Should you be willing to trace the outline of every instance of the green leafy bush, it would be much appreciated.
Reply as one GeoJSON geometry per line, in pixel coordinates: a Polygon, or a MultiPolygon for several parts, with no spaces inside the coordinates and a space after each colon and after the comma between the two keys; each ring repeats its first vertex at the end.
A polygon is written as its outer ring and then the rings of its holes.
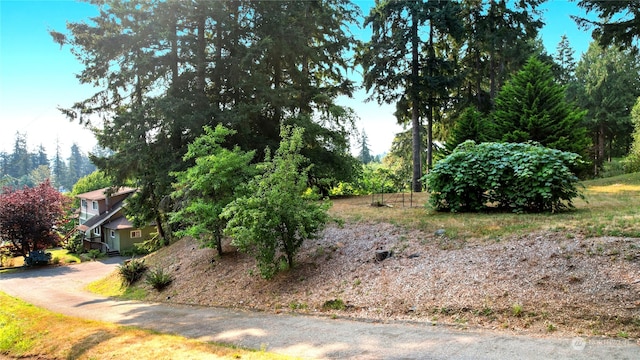
{"type": "Polygon", "coordinates": [[[70,252],[70,253],[79,254],[83,253],[84,251],[83,243],[84,233],[78,231],[75,235],[70,238],[64,248],[70,252]]]}
{"type": "Polygon", "coordinates": [[[578,179],[571,170],[580,164],[580,155],[547,148],[537,144],[525,143],[485,143],[477,144],[472,141],[466,141],[457,147],[451,155],[436,164],[426,178],[431,197],[429,202],[438,210],[463,211],[479,211],[494,208],[516,212],[529,212],[556,211],[574,207],[571,200],[576,197],[583,197],[578,188],[578,179]]]}
{"type": "Polygon", "coordinates": [[[340,182],[329,191],[329,196],[340,196],[363,195],[382,193],[395,193],[403,190],[403,184],[402,179],[389,168],[379,163],[370,163],[362,166],[362,170],[354,181],[349,183],[340,182]]]}
{"type": "Polygon", "coordinates": [[[329,219],[327,212],[330,205],[327,201],[320,201],[319,195],[312,191],[308,191],[308,175],[309,167],[304,167],[308,160],[299,153],[303,147],[302,136],[303,132],[302,128],[283,127],[281,131],[282,140],[274,156],[267,151],[265,162],[258,165],[260,174],[249,182],[246,189],[248,195],[237,198],[226,206],[221,216],[229,220],[224,232],[233,238],[232,244],[241,250],[254,256],[261,274],[264,278],[272,278],[277,272],[286,268],[292,268],[294,257],[304,240],[316,237],[329,219]]]}
{"type": "Polygon", "coordinates": [[[87,256],[92,260],[95,260],[104,256],[104,255],[100,250],[96,249],[92,249],[87,252],[87,256]]]}
{"type": "Polygon", "coordinates": [[[122,279],[123,285],[128,286],[133,284],[140,280],[148,267],[143,260],[137,260],[133,259],[119,266],[118,267],[118,272],[122,279]]]}
{"type": "Polygon", "coordinates": [[[170,285],[174,278],[169,274],[164,272],[163,268],[157,268],[153,270],[150,270],[145,279],[146,283],[151,286],[155,289],[161,291],[169,285],[170,285]]]}

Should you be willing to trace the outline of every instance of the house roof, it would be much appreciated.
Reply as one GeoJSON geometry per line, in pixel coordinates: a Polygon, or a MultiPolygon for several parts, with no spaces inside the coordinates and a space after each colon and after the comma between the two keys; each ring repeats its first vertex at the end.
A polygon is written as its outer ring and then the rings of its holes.
{"type": "MultiPolygon", "coordinates": [[[[76,197],[83,199],[90,200],[101,200],[107,197],[106,193],[112,188],[108,187],[76,195],[76,197]]],[[[111,197],[135,192],[136,190],[135,188],[125,187],[120,187],[110,194],[111,197]]]]}
{"type": "Polygon", "coordinates": [[[115,204],[111,209],[100,215],[92,217],[83,224],[77,226],[77,229],[81,231],[88,231],[93,229],[103,224],[111,219],[122,209],[124,205],[124,201],[122,200],[115,204]]]}
{"type": "Polygon", "coordinates": [[[116,230],[129,229],[133,228],[133,224],[125,217],[121,216],[119,217],[104,225],[103,225],[105,228],[112,229],[116,230]]]}

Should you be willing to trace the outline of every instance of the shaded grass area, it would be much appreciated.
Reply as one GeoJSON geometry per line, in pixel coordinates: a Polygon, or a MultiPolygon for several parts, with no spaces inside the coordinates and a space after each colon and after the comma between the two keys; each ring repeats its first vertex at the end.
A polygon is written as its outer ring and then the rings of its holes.
{"type": "Polygon", "coordinates": [[[56,314],[33,306],[0,292],[0,354],[14,358],[79,359],[124,359],[128,358],[143,359],[292,359],[289,357],[217,344],[204,343],[178,336],[161,334],[129,327],[124,327],[106,323],[79,319],[56,314]]]}
{"type": "Polygon", "coordinates": [[[583,182],[585,200],[574,199],[575,210],[558,213],[519,214],[495,212],[475,213],[460,213],[436,212],[428,207],[428,193],[400,194],[385,194],[384,203],[388,206],[372,206],[372,199],[380,199],[379,195],[375,197],[367,196],[345,198],[333,200],[333,206],[330,211],[332,215],[351,222],[388,222],[408,228],[431,232],[441,229],[445,230],[447,237],[455,239],[475,239],[499,241],[502,237],[525,234],[542,230],[564,232],[569,236],[577,233],[587,236],[617,236],[640,237],[640,208],[637,204],[640,199],[640,173],[635,173],[583,182]]]}
{"type": "Polygon", "coordinates": [[[122,279],[117,272],[113,272],[106,277],[95,281],[86,286],[86,290],[107,297],[116,297],[120,299],[131,300],[144,300],[147,295],[147,291],[142,288],[134,286],[125,286],[122,281],[122,279]]]}

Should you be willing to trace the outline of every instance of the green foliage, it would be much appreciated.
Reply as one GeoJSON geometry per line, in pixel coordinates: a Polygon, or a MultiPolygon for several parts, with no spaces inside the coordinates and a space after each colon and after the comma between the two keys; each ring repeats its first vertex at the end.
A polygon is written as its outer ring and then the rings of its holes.
{"type": "Polygon", "coordinates": [[[402,179],[398,178],[397,174],[387,167],[379,163],[370,163],[362,166],[362,170],[359,177],[353,182],[347,183],[341,182],[330,190],[329,195],[334,196],[366,195],[380,193],[392,193],[401,191],[403,188],[402,179]]]}
{"type": "Polygon", "coordinates": [[[627,157],[623,160],[625,171],[629,173],[634,172],[640,172],[640,97],[638,97],[631,111],[631,120],[633,124],[634,128],[633,135],[633,141],[631,149],[627,157]]]}
{"type": "Polygon", "coordinates": [[[97,249],[92,249],[88,251],[86,255],[89,259],[94,260],[95,260],[105,255],[99,250],[97,249]]]}
{"type": "Polygon", "coordinates": [[[67,244],[63,247],[67,250],[72,253],[76,254],[80,254],[84,252],[84,248],[83,243],[84,234],[81,232],[77,232],[76,234],[69,239],[68,238],[67,244]]]}
{"type": "Polygon", "coordinates": [[[233,200],[224,210],[222,216],[229,221],[224,232],[234,238],[232,243],[242,251],[252,254],[256,259],[261,275],[265,278],[273,278],[283,260],[291,269],[295,255],[305,239],[315,237],[329,219],[327,212],[330,205],[328,202],[319,202],[319,196],[308,190],[307,181],[309,166],[305,167],[306,160],[300,153],[303,144],[302,140],[303,132],[302,128],[282,127],[280,145],[272,159],[268,149],[265,162],[258,165],[259,174],[246,185],[246,195],[233,200]]]}
{"type": "Polygon", "coordinates": [[[479,211],[495,208],[517,212],[530,212],[557,211],[572,207],[572,198],[583,196],[578,189],[578,178],[569,170],[580,164],[579,155],[548,148],[539,145],[512,143],[488,143],[476,144],[472,141],[467,141],[456,148],[452,154],[438,163],[426,177],[431,194],[430,203],[438,210],[463,211],[479,211]]]}
{"type": "Polygon", "coordinates": [[[356,57],[358,62],[364,69],[364,85],[367,91],[374,90],[371,98],[375,98],[379,103],[395,103],[397,110],[395,114],[399,122],[407,123],[410,118],[412,139],[412,185],[415,191],[421,191],[420,179],[422,174],[421,153],[421,145],[423,137],[421,118],[426,115],[427,164],[431,166],[433,141],[431,134],[433,122],[433,107],[444,107],[445,99],[449,99],[450,93],[457,85],[456,67],[455,61],[445,52],[435,50],[447,47],[446,42],[456,42],[462,39],[464,29],[460,16],[461,8],[458,2],[449,1],[443,2],[377,1],[364,21],[364,26],[372,26],[371,39],[362,46],[356,57]]]}
{"type": "Polygon", "coordinates": [[[531,57],[522,69],[507,82],[500,91],[495,101],[495,108],[491,115],[495,123],[494,137],[495,141],[520,142],[534,141],[551,148],[586,155],[589,143],[586,128],[581,124],[586,112],[578,109],[566,101],[564,88],[558,84],[554,78],[549,65],[543,63],[535,57],[531,57]]]}
{"type": "Polygon", "coordinates": [[[169,274],[164,272],[163,268],[156,268],[149,271],[145,278],[145,282],[156,290],[161,291],[173,282],[173,277],[169,274]]]}
{"type": "Polygon", "coordinates": [[[203,127],[222,124],[238,132],[230,141],[245,151],[277,146],[280,126],[296,116],[306,130],[308,140],[303,153],[317,165],[309,175],[318,187],[351,174],[350,170],[355,160],[348,152],[348,127],[354,117],[348,108],[335,104],[339,96],[352,94],[355,85],[346,75],[353,66],[351,59],[357,41],[349,30],[356,22],[359,9],[347,0],[314,2],[304,1],[200,1],[197,6],[185,6],[179,1],[142,1],[109,0],[92,3],[101,11],[89,20],[68,23],[66,32],[50,31],[54,41],[69,48],[81,63],[80,82],[94,84],[97,92],[75,102],[72,108],[62,110],[66,115],[82,123],[94,117],[88,114],[103,115],[100,126],[91,126],[100,145],[112,151],[108,154],[92,156],[94,163],[114,180],[114,185],[123,185],[128,181],[134,181],[139,191],[129,199],[127,214],[137,228],[154,221],[157,225],[159,236],[167,245],[172,235],[166,223],[177,205],[169,195],[174,191],[171,173],[184,171],[194,164],[183,160],[188,145],[201,135],[203,127]]]}
{"type": "Polygon", "coordinates": [[[585,18],[577,17],[576,20],[579,25],[591,28],[594,25],[592,36],[596,39],[604,46],[615,44],[621,47],[628,48],[633,48],[637,46],[637,40],[640,36],[640,15],[637,10],[637,3],[630,1],[613,1],[591,0],[580,0],[577,5],[581,7],[589,14],[595,14],[598,20],[594,21],[592,16],[585,18]]]}
{"type": "Polygon", "coordinates": [[[123,286],[129,286],[135,283],[142,278],[148,267],[143,260],[133,259],[118,266],[118,272],[121,278],[123,286]]]}
{"type": "Polygon", "coordinates": [[[332,300],[328,300],[323,303],[322,308],[324,310],[345,310],[346,306],[343,300],[339,299],[334,299],[332,300]]]}
{"type": "Polygon", "coordinates": [[[231,149],[227,149],[222,146],[226,138],[236,132],[219,125],[214,129],[205,126],[205,133],[188,146],[188,150],[184,157],[184,161],[195,161],[194,165],[184,171],[172,174],[177,178],[172,196],[180,205],[180,209],[171,214],[170,222],[185,228],[175,234],[179,236],[189,236],[202,240],[207,246],[216,247],[219,253],[222,254],[222,233],[226,225],[226,219],[220,217],[224,207],[237,197],[237,188],[253,174],[254,169],[250,164],[255,152],[243,152],[237,146],[231,149]]]}
{"type": "Polygon", "coordinates": [[[576,103],[589,112],[584,119],[593,143],[592,157],[595,162],[595,175],[599,175],[599,170],[609,158],[626,156],[633,141],[632,135],[633,127],[630,113],[640,93],[640,61],[631,51],[623,51],[613,46],[602,48],[594,42],[580,60],[576,69],[576,103]]]}
{"type": "Polygon", "coordinates": [[[368,137],[364,129],[358,140],[358,144],[357,145],[359,149],[358,159],[361,163],[366,165],[373,161],[374,157],[372,155],[370,151],[370,146],[368,141],[368,137]]]}
{"type": "Polygon", "coordinates": [[[447,149],[451,151],[460,144],[467,140],[472,140],[478,142],[478,143],[487,141],[488,139],[492,137],[493,131],[492,123],[479,111],[474,107],[465,108],[456,121],[446,145],[447,149]]]}

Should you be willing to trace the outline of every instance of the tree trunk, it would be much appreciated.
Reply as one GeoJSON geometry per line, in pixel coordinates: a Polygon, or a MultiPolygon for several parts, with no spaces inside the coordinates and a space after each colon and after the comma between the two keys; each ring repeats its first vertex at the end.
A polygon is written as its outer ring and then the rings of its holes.
{"type": "Polygon", "coordinates": [[[215,237],[218,255],[220,255],[221,256],[223,252],[222,247],[222,235],[219,229],[216,229],[214,232],[214,237],[215,237]]]}
{"type": "Polygon", "coordinates": [[[157,212],[156,215],[156,225],[158,233],[158,234],[163,241],[163,246],[168,246],[169,244],[169,239],[168,239],[164,230],[162,224],[163,223],[162,218],[159,212],[157,212]]]}
{"type": "Polygon", "coordinates": [[[205,2],[201,1],[198,4],[199,15],[197,19],[197,54],[196,58],[197,64],[196,72],[197,74],[196,83],[198,94],[204,96],[206,83],[205,79],[206,75],[206,48],[207,40],[205,36],[206,17],[205,2]]]}
{"type": "MultiPolygon", "coordinates": [[[[427,173],[432,166],[432,138],[433,116],[433,92],[430,85],[427,90],[428,99],[427,120],[427,173]]],[[[433,63],[435,56],[433,45],[433,27],[430,23],[429,44],[428,74],[430,80],[433,78],[433,63]]]]}
{"type": "Polygon", "coordinates": [[[600,169],[603,164],[605,155],[605,130],[604,125],[602,122],[599,126],[597,143],[596,146],[597,147],[596,152],[596,159],[595,164],[596,166],[594,175],[598,175],[600,169]]]}
{"type": "Polygon", "coordinates": [[[412,70],[410,96],[412,111],[412,150],[413,164],[412,187],[414,192],[421,192],[422,188],[420,180],[422,176],[421,165],[421,140],[420,125],[418,108],[419,100],[418,94],[419,92],[419,70],[418,47],[418,25],[417,16],[414,9],[414,14],[412,14],[411,37],[412,35],[412,70]]]}

